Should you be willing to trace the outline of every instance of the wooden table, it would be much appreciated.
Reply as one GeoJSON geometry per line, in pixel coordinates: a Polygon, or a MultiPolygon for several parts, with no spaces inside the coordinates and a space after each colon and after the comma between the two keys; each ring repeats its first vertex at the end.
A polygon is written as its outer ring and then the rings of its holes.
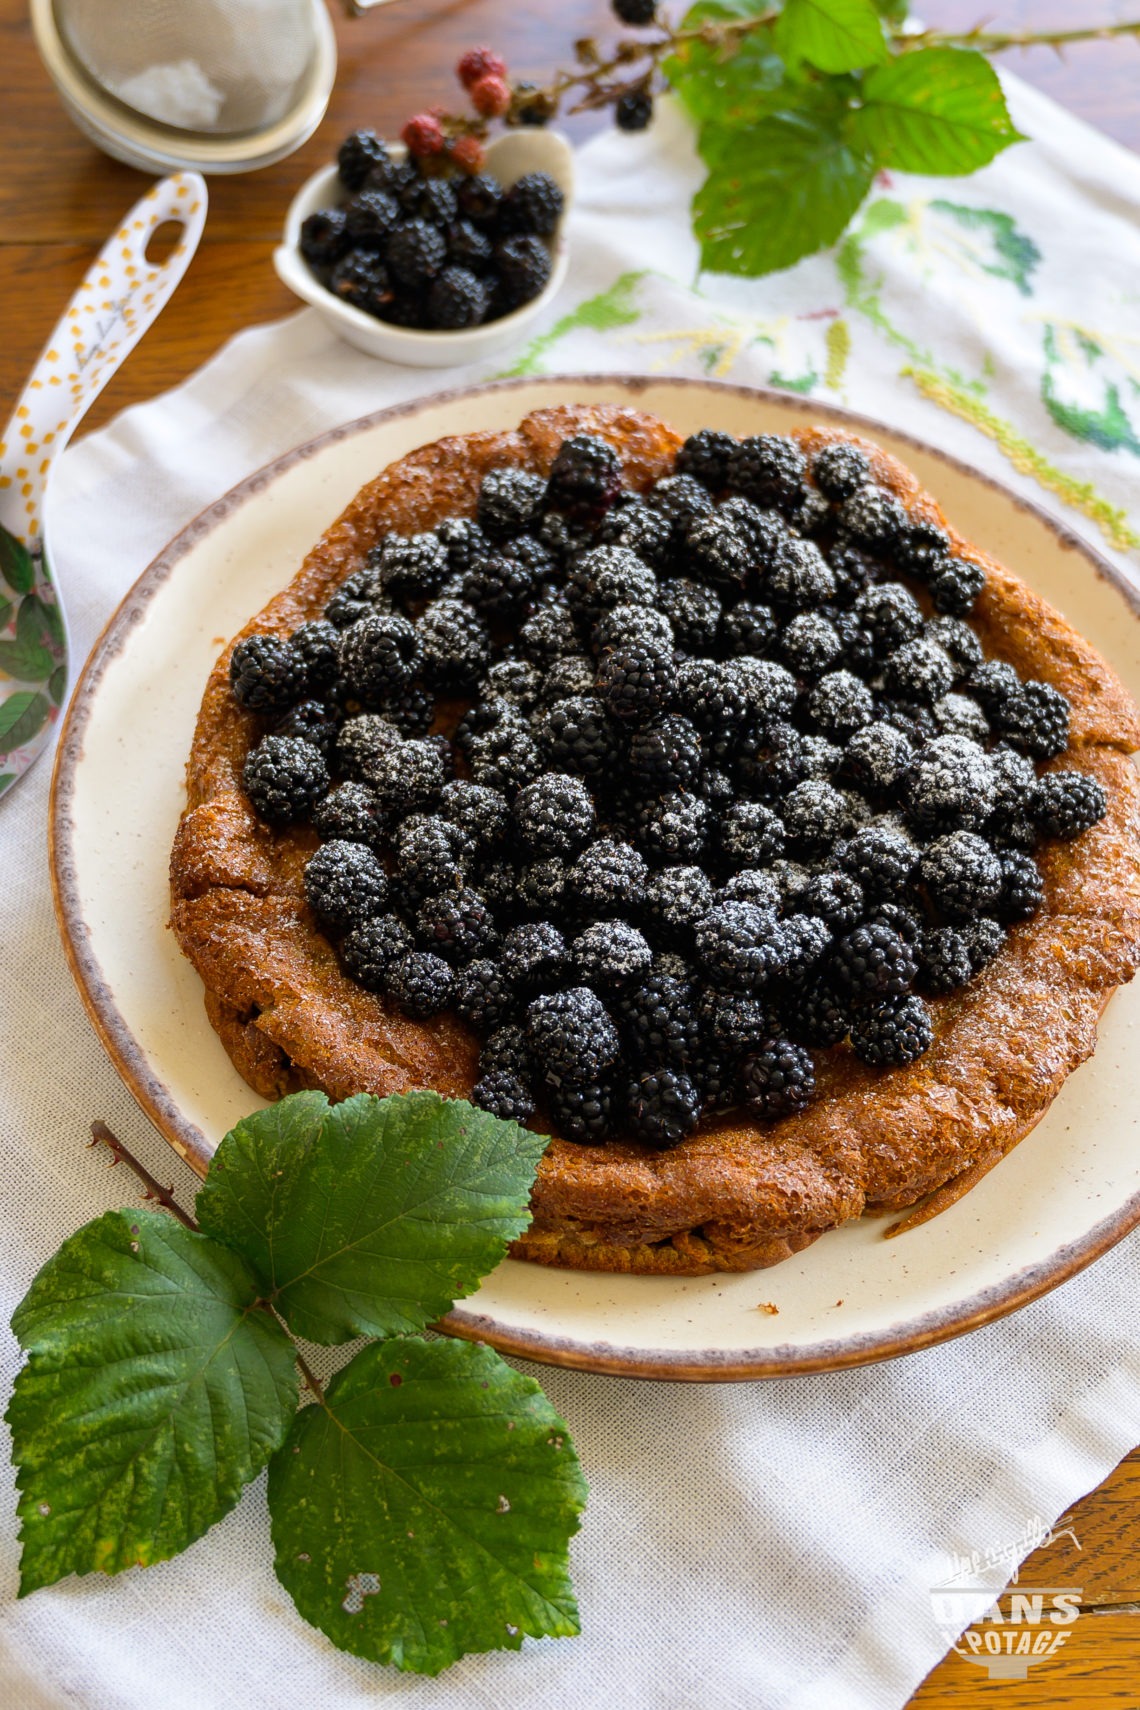
{"type": "MultiPolygon", "coordinates": [[[[462,48],[484,40],[508,53],[515,74],[537,78],[569,60],[577,37],[614,33],[604,0],[559,0],[557,7],[487,0],[404,0],[352,24],[338,18],[340,71],[329,114],[314,138],[291,159],[257,174],[212,182],[209,224],[199,252],[156,333],[142,343],[88,418],[88,427],[182,380],[209,358],[224,340],[244,327],[289,313],[297,306],[273,273],[269,259],[288,200],[301,179],[329,158],[342,134],[363,123],[393,135],[411,110],[456,99],[452,68],[462,48]]],[[[11,399],[25,379],[42,341],[93,253],[145,184],[142,176],[100,155],[66,122],[35,53],[22,0],[0,0],[0,102],[6,137],[0,195],[0,394],[11,399]]],[[[1082,1585],[1086,1609],[1065,1649],[1018,1684],[990,1684],[984,1670],[952,1655],[932,1673],[912,1702],[924,1710],[947,1710],[999,1701],[1003,1710],[1052,1710],[1071,1704],[1137,1706],[1140,1698],[1140,1459],[1138,1450],[1057,1525],[1071,1528],[1082,1546],[1079,1555],[1066,1540],[1032,1556],[1020,1576],[1026,1585],[1082,1585]]],[[[1096,43],[1072,49],[1065,60],[1044,49],[1008,55],[1010,67],[1125,145],[1140,149],[1140,45],[1096,43]]],[[[984,19],[992,29],[1064,28],[1140,15],[1139,0],[923,0],[922,14],[929,27],[963,30],[984,19]]],[[[606,121],[582,115],[565,126],[579,138],[606,121]]]]}

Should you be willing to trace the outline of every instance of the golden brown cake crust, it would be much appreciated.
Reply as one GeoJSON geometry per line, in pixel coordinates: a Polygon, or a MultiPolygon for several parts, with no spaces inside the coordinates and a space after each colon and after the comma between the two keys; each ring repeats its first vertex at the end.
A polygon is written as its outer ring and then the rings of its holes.
{"type": "MultiPolygon", "coordinates": [[[[882,1073],[863,1067],[846,1047],[819,1054],[818,1096],[804,1112],[773,1123],[748,1123],[736,1112],[702,1127],[676,1149],[657,1153],[620,1140],[596,1148],[552,1140],[532,1194],[533,1224],[512,1250],[519,1258],[584,1269],[682,1275],[768,1266],[802,1249],[824,1231],[867,1210],[902,1208],[967,1171],[988,1153],[1007,1151],[1035,1125],[1071,1071],[1095,1049],[1097,1017],[1110,993],[1140,964],[1140,788],[1130,755],[1140,746],[1140,714],[1110,668],[1066,620],[1005,569],[955,533],[907,469],[867,441],[854,439],[871,457],[874,473],[910,510],[946,526],[956,549],[989,573],[973,619],[987,653],[1059,688],[1073,705],[1071,748],[1061,760],[1098,775],[1109,793],[1108,817],[1074,844],[1048,844],[1040,855],[1047,900],[1039,915],[1012,930],[1003,953],[967,988],[933,1004],[935,1043],[917,1063],[882,1073]]],[[[239,788],[241,766],[258,726],[228,691],[230,645],[219,658],[205,691],[187,771],[188,800],[171,857],[172,930],[204,981],[208,1016],[242,1076],[266,1098],[314,1085],[338,1099],[360,1089],[385,1094],[426,1084],[456,1097],[470,1092],[475,1076],[477,1041],[454,1016],[413,1023],[346,978],[305,902],[301,874],[316,841],[308,827],[274,833],[257,820],[239,788]]],[[[316,615],[383,532],[425,530],[447,515],[473,514],[481,475],[508,462],[546,473],[563,437],[598,432],[618,448],[628,484],[641,490],[670,470],[680,438],[654,417],[619,406],[567,407],[534,412],[514,431],[449,438],[413,452],[367,485],[308,556],[297,576],[242,632],[288,633],[316,615]]],[[[806,450],[848,434],[808,429],[796,435],[806,450]]]]}

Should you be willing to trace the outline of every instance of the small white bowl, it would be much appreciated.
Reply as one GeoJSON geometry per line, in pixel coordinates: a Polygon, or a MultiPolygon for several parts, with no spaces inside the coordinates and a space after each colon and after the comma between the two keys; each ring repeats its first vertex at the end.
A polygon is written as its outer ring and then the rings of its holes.
{"type": "MultiPolygon", "coordinates": [[[[545,309],[563,284],[569,260],[564,229],[573,190],[573,160],[571,148],[560,134],[543,129],[522,128],[498,135],[488,147],[486,169],[508,187],[527,172],[545,172],[560,186],[564,197],[563,213],[550,243],[552,266],[549,281],[537,297],[501,318],[464,330],[415,330],[384,322],[340,300],[321,285],[299,252],[301,224],[309,214],[347,200],[334,165],[310,176],[293,199],[286,217],[283,243],[274,251],[274,265],[281,282],[319,312],[337,334],[368,355],[411,366],[448,367],[472,363],[515,346],[527,328],[545,309]]],[[[407,153],[402,147],[390,146],[392,157],[399,160],[407,153]]]]}

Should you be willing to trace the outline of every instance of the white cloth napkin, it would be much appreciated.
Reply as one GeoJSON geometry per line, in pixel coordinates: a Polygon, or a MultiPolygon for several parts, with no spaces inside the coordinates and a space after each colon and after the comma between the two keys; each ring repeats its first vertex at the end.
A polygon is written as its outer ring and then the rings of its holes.
{"type": "MultiPolygon", "coordinates": [[[[592,1490],[584,1529],[572,1550],[584,1632],[578,1641],[528,1643],[521,1654],[468,1658],[431,1683],[344,1657],[298,1617],[274,1578],[260,1483],[215,1531],[175,1562],[109,1579],[72,1580],[16,1603],[16,1545],[10,1473],[0,1503],[0,1702],[16,1710],[284,1709],[301,1703],[355,1710],[382,1700],[457,1710],[590,1710],[602,1701],[644,1710],[858,1710],[902,1706],[949,1643],[934,1622],[930,1594],[959,1556],[1023,1538],[1098,1483],[1140,1437],[1140,1364],[1134,1339],[1140,1244],[1135,1236],[1050,1297],[969,1337],[880,1367],[794,1380],[725,1387],[646,1384],[533,1367],[573,1431],[592,1490]]],[[[568,371],[663,370],[789,385],[907,427],[1052,506],[1134,572],[1140,412],[1134,306],[1140,267],[1140,161],[1017,84],[1011,86],[1018,126],[1036,139],[970,180],[881,183],[852,243],[769,281],[694,280],[697,262],[685,212],[699,173],[684,121],[668,111],[644,138],[602,137],[582,151],[570,279],[545,328],[514,366],[568,371]]],[[[308,312],[239,337],[186,386],[129,413],[67,453],[55,493],[57,556],[80,658],[127,586],[186,519],[255,467],[328,426],[433,388],[435,377],[362,359],[308,312]]],[[[95,1041],[65,967],[49,900],[44,829],[49,768],[44,763],[0,808],[3,1084],[0,1094],[0,1315],[5,1323],[36,1269],[79,1223],[135,1196],[133,1181],[81,1147],[91,1118],[102,1115],[155,1171],[190,1197],[195,1185],[136,1110],[95,1041]]],[[[8,1330],[0,1334],[7,1383],[19,1359],[8,1330]]],[[[503,370],[502,362],[454,378],[472,382],[503,370]]]]}

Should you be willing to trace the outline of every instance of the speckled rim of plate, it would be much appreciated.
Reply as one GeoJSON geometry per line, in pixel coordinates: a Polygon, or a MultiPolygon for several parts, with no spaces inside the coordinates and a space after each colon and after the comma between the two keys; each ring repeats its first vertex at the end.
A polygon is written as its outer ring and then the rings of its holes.
{"type": "MultiPolygon", "coordinates": [[[[644,376],[603,373],[522,377],[445,390],[380,410],[326,431],[256,470],[192,519],[141,574],[109,619],[83,667],[64,717],[54,761],[49,810],[49,856],[54,908],[68,962],[89,1017],[112,1062],[141,1108],[180,1156],[203,1177],[212,1154],[199,1128],[185,1117],[149,1063],[119,1009],[86,940],[87,932],[78,895],[71,811],[85,733],[104,672],[157,591],[174,572],[183,556],[221,521],[296,465],[333,444],[390,421],[485,394],[549,388],[553,405],[571,400],[576,388],[620,388],[632,405],[643,391],[662,386],[720,392],[876,437],[884,434],[994,492],[1048,530],[1063,549],[1076,552],[1140,616],[1140,591],[1108,560],[1042,508],[957,457],[872,417],[771,389],[665,375],[644,376]]],[[[806,1348],[784,1343],[747,1350],[704,1350],[688,1358],[671,1349],[647,1349],[508,1328],[486,1315],[457,1307],[436,1326],[453,1335],[490,1344],[504,1353],[562,1367],[652,1380],[735,1381],[810,1374],[873,1363],[929,1347],[1006,1316],[1072,1278],[1140,1225],[1139,1191],[1081,1236],[995,1285],[962,1300],[885,1329],[814,1342],[806,1348]]]]}

